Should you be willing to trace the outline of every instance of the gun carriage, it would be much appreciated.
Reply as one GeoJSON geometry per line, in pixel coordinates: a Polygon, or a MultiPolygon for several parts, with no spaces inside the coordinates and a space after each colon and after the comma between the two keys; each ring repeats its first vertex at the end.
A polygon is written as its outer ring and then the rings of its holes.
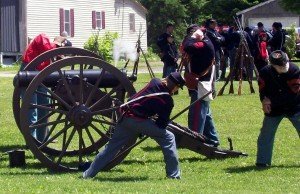
{"type": "MultiPolygon", "coordinates": [[[[119,116],[118,110],[120,105],[129,97],[136,93],[133,83],[136,79],[136,76],[127,76],[126,71],[120,70],[104,61],[98,56],[90,52],[83,49],[73,48],[59,48],[41,54],[25,67],[24,71],[20,71],[14,78],[13,110],[16,123],[24,137],[27,145],[33,154],[43,165],[52,170],[59,171],[77,171],[88,155],[95,153],[102,149],[109,140],[114,131],[114,127],[119,116]],[[44,141],[40,142],[33,137],[31,131],[45,126],[49,131],[44,141]],[[32,110],[42,111],[46,111],[47,114],[35,122],[30,124],[28,116],[32,110]],[[54,61],[47,67],[41,71],[34,70],[41,62],[58,57],[61,55],[67,56],[62,59],[54,61]],[[35,95],[39,97],[49,98],[49,103],[43,104],[36,104],[32,103],[32,99],[35,95]],[[19,98],[23,92],[22,99],[19,98]]],[[[240,152],[218,148],[208,145],[204,137],[176,123],[172,122],[168,126],[168,130],[172,131],[178,138],[178,146],[183,147],[204,155],[210,158],[216,158],[237,157],[247,154],[240,152]]],[[[146,136],[140,140],[134,139],[127,143],[117,154],[106,169],[112,168],[121,162],[133,148],[146,139],[146,136]]]]}

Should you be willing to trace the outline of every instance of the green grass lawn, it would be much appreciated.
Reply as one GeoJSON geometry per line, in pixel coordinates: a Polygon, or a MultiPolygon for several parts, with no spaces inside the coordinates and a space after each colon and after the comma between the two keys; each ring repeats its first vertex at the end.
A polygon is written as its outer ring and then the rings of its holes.
{"type": "MultiPolygon", "coordinates": [[[[256,152],[256,142],[263,116],[259,100],[258,94],[250,94],[248,83],[243,82],[242,96],[234,95],[228,95],[228,86],[223,96],[216,98],[211,105],[216,126],[221,139],[221,147],[228,148],[227,137],[232,137],[235,149],[248,153],[249,157],[221,160],[209,160],[198,154],[185,149],[179,149],[180,165],[182,172],[182,180],[172,180],[166,179],[162,154],[154,140],[149,139],[132,150],[123,163],[108,172],[101,172],[94,179],[88,180],[81,179],[81,173],[54,173],[49,171],[41,165],[39,161],[35,159],[30,151],[26,149],[26,168],[9,168],[8,155],[1,155],[0,162],[0,193],[300,193],[300,165],[299,138],[293,126],[286,120],[281,123],[276,136],[273,158],[273,166],[265,170],[259,170],[254,167],[256,152]]],[[[15,123],[13,118],[11,102],[13,89],[12,78],[1,78],[0,87],[0,154],[15,148],[24,148],[24,140],[15,123]]],[[[174,115],[190,103],[186,88],[174,97],[175,102],[174,115]]],[[[150,80],[148,75],[144,74],[138,76],[138,80],[134,84],[138,90],[150,80]]],[[[187,127],[187,113],[185,113],[175,121],[187,127]]],[[[218,82],[217,87],[221,87],[224,82],[218,82]]],[[[235,82],[235,92],[237,92],[237,86],[235,82]]]]}

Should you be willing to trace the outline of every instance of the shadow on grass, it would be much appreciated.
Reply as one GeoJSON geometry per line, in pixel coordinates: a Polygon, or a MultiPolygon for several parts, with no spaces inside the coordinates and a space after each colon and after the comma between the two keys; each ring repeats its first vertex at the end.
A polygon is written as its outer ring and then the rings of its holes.
{"type": "Polygon", "coordinates": [[[234,167],[228,168],[227,167],[226,172],[231,173],[243,173],[253,171],[264,171],[266,170],[279,168],[286,169],[293,168],[297,169],[295,168],[300,168],[300,165],[281,165],[266,167],[257,167],[254,165],[250,165],[252,166],[238,167],[234,167]]]}
{"type": "MultiPolygon", "coordinates": [[[[140,164],[143,165],[147,163],[159,163],[163,162],[163,158],[159,159],[152,160],[154,159],[142,160],[135,160],[133,159],[129,160],[125,160],[121,163],[124,165],[140,164]]],[[[204,158],[194,157],[190,157],[188,158],[179,158],[179,162],[187,162],[191,163],[195,162],[208,161],[213,159],[204,158]]]]}
{"type": "Polygon", "coordinates": [[[22,149],[22,150],[26,150],[27,149],[25,145],[0,145],[0,153],[4,153],[8,151],[22,149]]]}
{"type": "Polygon", "coordinates": [[[103,181],[112,182],[138,182],[145,181],[149,179],[149,177],[145,176],[124,176],[122,177],[116,177],[112,178],[102,177],[96,177],[92,180],[100,181],[103,182],[103,181]]]}
{"type": "Polygon", "coordinates": [[[158,146],[154,146],[156,147],[141,147],[142,150],[146,152],[160,151],[161,151],[161,148],[158,146]]]}

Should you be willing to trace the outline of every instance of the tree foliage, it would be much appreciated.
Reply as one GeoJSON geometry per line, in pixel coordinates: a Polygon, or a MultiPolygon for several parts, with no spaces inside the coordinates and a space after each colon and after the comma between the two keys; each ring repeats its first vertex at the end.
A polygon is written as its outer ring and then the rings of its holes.
{"type": "Polygon", "coordinates": [[[289,58],[290,58],[294,57],[296,49],[296,45],[295,43],[297,38],[297,34],[295,29],[295,25],[294,24],[288,29],[287,30],[288,35],[285,43],[286,51],[287,55],[288,53],[289,58]]]}
{"type": "Polygon", "coordinates": [[[296,0],[280,0],[280,3],[284,8],[285,9],[292,12],[299,14],[300,14],[300,2],[296,0]]]}
{"type": "Polygon", "coordinates": [[[84,49],[86,49],[91,51],[103,57],[104,60],[108,62],[112,62],[113,58],[112,50],[113,46],[113,41],[118,38],[118,33],[105,32],[104,36],[100,36],[99,33],[91,35],[87,41],[84,45],[84,49]]]}
{"type": "Polygon", "coordinates": [[[175,40],[180,41],[185,34],[185,30],[188,24],[196,23],[202,25],[206,19],[212,17],[216,19],[217,21],[228,25],[233,24],[233,17],[237,12],[257,4],[265,0],[139,0],[148,10],[147,20],[148,22],[148,39],[150,47],[156,48],[156,41],[158,36],[165,31],[165,27],[167,23],[173,23],[175,26],[175,40]]]}

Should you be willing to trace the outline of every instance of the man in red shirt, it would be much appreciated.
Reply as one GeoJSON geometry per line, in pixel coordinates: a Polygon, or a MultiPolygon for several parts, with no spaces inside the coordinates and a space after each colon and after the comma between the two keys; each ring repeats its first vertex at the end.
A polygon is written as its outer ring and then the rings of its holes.
{"type": "MultiPolygon", "coordinates": [[[[59,47],[64,46],[64,44],[65,38],[60,36],[56,37],[52,43],[49,38],[46,34],[42,33],[35,37],[32,41],[28,46],[24,54],[23,55],[23,61],[22,59],[23,64],[23,68],[35,58],[41,54],[45,52],[59,47]]],[[[37,71],[38,69],[39,71],[43,69],[50,64],[50,60],[46,60],[48,61],[45,61],[37,67],[37,71]]]]}
{"type": "Polygon", "coordinates": [[[259,72],[263,67],[264,67],[268,65],[268,57],[267,44],[267,34],[264,32],[260,32],[258,36],[259,37],[258,44],[258,51],[257,55],[255,59],[256,59],[256,66],[259,72]]]}
{"type": "MultiPolygon", "coordinates": [[[[56,37],[52,43],[47,35],[42,33],[35,37],[32,41],[28,46],[23,55],[22,64],[20,70],[22,70],[35,58],[41,54],[45,52],[59,47],[64,46],[65,38],[60,36],[56,37]]],[[[48,110],[34,109],[30,109],[28,114],[29,124],[33,124],[48,114],[48,110]]],[[[41,128],[32,129],[31,132],[32,136],[41,142],[45,141],[45,138],[49,130],[45,127],[39,127],[41,128]]],[[[31,103],[40,105],[43,104],[49,104],[49,99],[43,95],[37,94],[33,94],[31,103]]],[[[36,70],[40,71],[42,70],[49,65],[50,65],[50,59],[46,61],[45,61],[36,67],[36,70]]],[[[41,93],[47,94],[47,92],[44,88],[40,87],[37,90],[41,93]]],[[[21,98],[24,94],[24,91],[22,91],[21,98]]],[[[48,121],[44,121],[42,122],[46,122],[48,121]]]]}

